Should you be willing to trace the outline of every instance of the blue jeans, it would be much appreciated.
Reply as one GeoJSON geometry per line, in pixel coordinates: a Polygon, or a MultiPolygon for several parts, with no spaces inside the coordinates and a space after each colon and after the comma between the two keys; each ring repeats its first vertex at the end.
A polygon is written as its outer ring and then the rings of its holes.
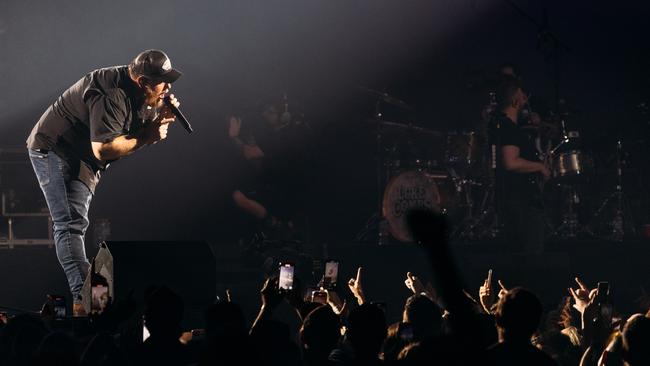
{"type": "Polygon", "coordinates": [[[84,242],[84,236],[89,224],[88,217],[88,211],[92,196],[90,189],[82,182],[70,177],[68,164],[52,151],[46,152],[36,151],[29,149],[29,156],[40,186],[44,194],[53,222],[53,232],[57,257],[67,277],[74,302],[80,302],[80,293],[85,279],[89,271],[90,264],[86,256],[84,242]]]}

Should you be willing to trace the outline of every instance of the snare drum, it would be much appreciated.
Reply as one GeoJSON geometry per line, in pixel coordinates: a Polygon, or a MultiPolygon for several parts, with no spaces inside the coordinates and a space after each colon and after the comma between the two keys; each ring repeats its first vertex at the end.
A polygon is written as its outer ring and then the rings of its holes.
{"type": "Polygon", "coordinates": [[[552,157],[552,169],[553,177],[557,179],[564,179],[581,177],[590,172],[593,171],[593,160],[589,155],[579,150],[573,150],[566,152],[557,154],[552,157]]]}

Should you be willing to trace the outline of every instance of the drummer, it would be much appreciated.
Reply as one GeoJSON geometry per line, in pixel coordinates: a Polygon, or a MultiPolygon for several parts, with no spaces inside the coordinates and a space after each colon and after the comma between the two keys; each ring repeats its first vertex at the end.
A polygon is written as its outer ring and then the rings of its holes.
{"type": "Polygon", "coordinates": [[[512,242],[521,245],[521,249],[528,254],[538,254],[543,251],[544,235],[544,219],[540,183],[540,179],[547,180],[550,176],[550,171],[538,158],[534,141],[518,124],[520,113],[527,101],[527,97],[523,91],[519,79],[512,77],[504,77],[497,88],[496,95],[498,111],[494,114],[490,124],[490,145],[495,146],[497,199],[501,221],[504,225],[506,237],[512,242]]]}

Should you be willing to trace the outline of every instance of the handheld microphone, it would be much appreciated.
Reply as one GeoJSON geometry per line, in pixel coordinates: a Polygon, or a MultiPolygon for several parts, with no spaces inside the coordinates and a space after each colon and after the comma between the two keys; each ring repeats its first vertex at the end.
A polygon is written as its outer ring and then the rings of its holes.
{"type": "Polygon", "coordinates": [[[171,99],[170,96],[165,96],[164,101],[165,105],[169,107],[172,112],[179,121],[183,127],[187,130],[188,133],[192,133],[193,129],[190,124],[186,118],[179,109],[171,103],[171,99]]]}

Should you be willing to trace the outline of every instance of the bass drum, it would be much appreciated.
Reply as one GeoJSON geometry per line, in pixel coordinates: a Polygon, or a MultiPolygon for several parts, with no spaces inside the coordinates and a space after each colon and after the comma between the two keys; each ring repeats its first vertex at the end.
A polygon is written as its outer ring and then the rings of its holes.
{"type": "Polygon", "coordinates": [[[406,221],[406,215],[411,210],[420,208],[429,209],[442,214],[446,214],[458,206],[457,195],[450,178],[445,172],[426,172],[414,170],[410,170],[401,173],[391,179],[385,189],[383,199],[382,214],[387,221],[390,233],[396,239],[403,242],[412,242],[413,238],[406,221]]]}

